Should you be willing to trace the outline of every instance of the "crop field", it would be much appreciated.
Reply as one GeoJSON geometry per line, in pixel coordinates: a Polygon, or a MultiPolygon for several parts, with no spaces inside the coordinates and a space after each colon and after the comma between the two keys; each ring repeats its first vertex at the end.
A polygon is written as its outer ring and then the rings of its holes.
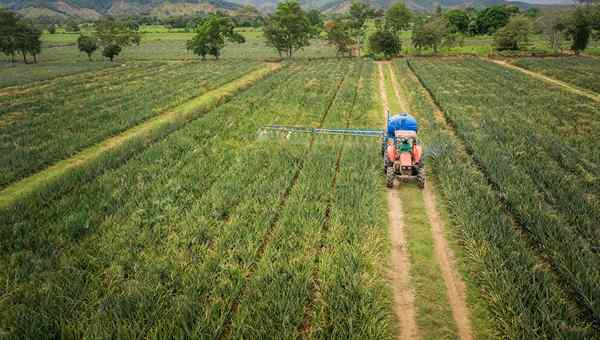
{"type": "Polygon", "coordinates": [[[199,335],[209,337],[284,338],[301,334],[319,338],[355,336],[366,338],[389,338],[393,332],[393,321],[382,259],[387,251],[382,197],[371,188],[378,185],[377,144],[263,142],[256,139],[256,128],[267,123],[352,126],[380,121],[378,111],[374,120],[370,87],[375,83],[372,63],[331,61],[290,66],[241,95],[151,147],[120,168],[108,172],[47,206],[45,210],[2,215],[2,273],[1,328],[10,336],[29,338],[52,335],[63,337],[175,337],[199,335]]]}
{"type": "Polygon", "coordinates": [[[0,141],[1,187],[36,172],[54,162],[71,156],[85,147],[102,140],[159,113],[230,81],[259,66],[259,62],[246,62],[230,64],[212,62],[208,63],[144,63],[112,68],[92,73],[84,73],[45,82],[0,90],[0,129],[2,133],[0,141]]]}
{"type": "MultiPolygon", "coordinates": [[[[597,92],[598,62],[593,57],[523,58],[512,61],[517,66],[575,86],[570,88],[505,63],[470,57],[410,57],[378,62],[363,58],[335,58],[332,47],[317,42],[291,60],[279,61],[276,52],[265,47],[260,30],[243,31],[248,43],[224,47],[222,60],[200,61],[183,47],[190,33],[164,33],[161,27],[145,27],[141,46],[126,47],[115,63],[88,60],[75,47],[76,34],[45,35],[40,65],[0,65],[0,339],[185,339],[600,339],[600,104],[591,93],[597,92]],[[422,189],[412,182],[398,181],[393,189],[385,188],[380,138],[263,133],[260,128],[269,125],[354,128],[385,128],[385,111],[411,113],[419,123],[418,135],[424,145],[427,185],[422,189]]],[[[487,54],[479,38],[447,52],[487,54]]]]}
{"type": "Polygon", "coordinates": [[[569,83],[573,84],[582,88],[591,90],[596,92],[600,92],[600,59],[591,57],[574,57],[572,58],[524,58],[516,60],[513,64],[557,79],[569,83]]]}
{"type": "MultiPolygon", "coordinates": [[[[596,131],[600,110],[596,102],[535,80],[521,73],[486,61],[473,59],[437,60],[413,59],[409,63],[442,110],[458,139],[464,144],[489,191],[496,194],[505,211],[487,210],[486,223],[491,229],[476,230],[480,237],[493,237],[498,244],[475,244],[471,251],[484,252],[493,257],[488,247],[498,247],[499,262],[520,260],[520,264],[510,265],[511,276],[506,289],[525,294],[519,304],[512,303],[510,307],[502,306],[502,300],[492,299],[499,309],[498,314],[508,328],[513,327],[514,318],[529,317],[531,323],[543,325],[537,330],[549,337],[583,335],[590,324],[597,324],[599,313],[599,296],[598,247],[600,239],[596,225],[598,220],[598,160],[596,131]],[[526,288],[534,279],[536,294],[526,288]],[[562,299],[570,297],[571,303],[559,302],[562,294],[562,299]],[[518,279],[519,274],[535,277],[518,279]],[[532,269],[516,270],[517,265],[532,269]],[[491,222],[505,226],[493,228],[491,222]],[[537,298],[524,303],[525,295],[528,299],[537,298]],[[513,223],[513,230],[507,229],[513,223]]],[[[502,288],[502,272],[492,274],[493,281],[486,283],[495,290],[502,288]]],[[[522,334],[523,330],[513,329],[510,334],[522,334]]],[[[471,175],[467,182],[474,181],[476,177],[471,175]]],[[[461,194],[449,192],[456,197],[461,194]]]]}

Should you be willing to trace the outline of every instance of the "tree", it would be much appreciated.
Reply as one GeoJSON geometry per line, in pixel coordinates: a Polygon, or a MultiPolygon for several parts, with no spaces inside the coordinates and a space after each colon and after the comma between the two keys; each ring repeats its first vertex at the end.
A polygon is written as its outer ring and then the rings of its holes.
{"type": "Polygon", "coordinates": [[[427,21],[418,23],[413,30],[412,42],[414,47],[416,47],[419,51],[424,48],[432,48],[436,54],[440,45],[441,46],[448,34],[448,21],[443,17],[435,17],[427,21]]]}
{"type": "Polygon", "coordinates": [[[456,33],[469,34],[469,27],[471,20],[469,16],[466,11],[459,9],[454,9],[446,12],[444,15],[448,21],[449,25],[449,31],[452,33],[456,33]]]}
{"type": "Polygon", "coordinates": [[[349,17],[349,24],[353,34],[359,57],[362,44],[362,39],[364,35],[365,31],[365,24],[368,19],[375,17],[375,11],[367,4],[360,2],[354,1],[351,6],[348,13],[349,17]]]}
{"type": "Polygon", "coordinates": [[[112,63],[115,56],[121,53],[123,47],[129,46],[133,44],[139,45],[140,41],[140,34],[129,26],[127,22],[119,21],[109,17],[101,20],[96,23],[96,37],[100,46],[103,47],[103,56],[108,57],[112,63]]]}
{"type": "Polygon", "coordinates": [[[589,17],[585,7],[578,7],[572,14],[567,22],[567,26],[566,33],[570,37],[572,42],[571,49],[576,55],[579,55],[581,51],[585,50],[589,42],[590,37],[592,32],[592,28],[591,21],[589,17]]]}
{"type": "MultiPolygon", "coordinates": [[[[96,51],[98,47],[97,45],[97,41],[96,37],[92,36],[80,35],[77,41],[77,44],[80,51],[83,52],[87,54],[90,61],[92,61],[92,54],[96,51]]],[[[115,55],[118,54],[117,52],[115,55]]]]}
{"type": "Polygon", "coordinates": [[[288,58],[292,58],[294,53],[310,44],[310,39],[315,36],[315,32],[309,20],[297,1],[285,1],[278,4],[275,12],[267,19],[264,29],[264,35],[267,45],[275,48],[280,55],[285,54],[288,58]]]}
{"type": "Polygon", "coordinates": [[[220,55],[220,51],[225,45],[226,40],[238,43],[245,43],[245,38],[234,30],[235,26],[233,20],[220,14],[210,14],[209,17],[196,27],[194,37],[186,43],[187,49],[192,51],[197,55],[201,56],[204,61],[207,55],[211,55],[218,59],[220,55]]]}
{"type": "Polygon", "coordinates": [[[508,24],[496,32],[494,36],[494,45],[497,50],[517,50],[526,48],[529,43],[529,36],[531,32],[531,21],[526,15],[519,15],[511,18],[508,24]]]}
{"type": "Polygon", "coordinates": [[[13,34],[14,42],[14,52],[20,52],[23,57],[24,63],[28,63],[27,55],[31,54],[33,58],[33,62],[37,64],[37,56],[41,51],[41,39],[42,31],[36,27],[31,22],[20,19],[16,24],[13,34]]]}
{"type": "Polygon", "coordinates": [[[351,50],[350,46],[354,44],[349,23],[345,20],[339,19],[335,19],[327,22],[324,27],[328,43],[336,47],[336,56],[342,55],[347,53],[351,57],[351,50]]]}
{"type": "Polygon", "coordinates": [[[398,34],[403,30],[408,29],[412,18],[412,13],[406,6],[403,2],[398,2],[390,7],[385,14],[385,28],[393,33],[398,34]]]}
{"type": "Polygon", "coordinates": [[[369,47],[372,52],[378,53],[382,53],[387,58],[389,58],[400,53],[401,49],[401,42],[398,35],[388,30],[378,30],[369,37],[369,47]]]}
{"type": "Polygon", "coordinates": [[[56,33],[56,29],[57,29],[55,24],[51,24],[49,25],[48,25],[47,29],[49,34],[54,34],[56,33]]]}
{"type": "Polygon", "coordinates": [[[16,41],[17,26],[20,20],[20,18],[16,13],[0,8],[0,52],[10,57],[13,62],[15,61],[15,55],[17,51],[16,46],[17,42],[16,41]]]}
{"type": "Polygon", "coordinates": [[[519,13],[519,9],[513,6],[500,5],[486,8],[480,12],[477,16],[476,20],[479,34],[493,34],[499,29],[507,24],[511,16],[515,14],[519,13]]]}
{"type": "Polygon", "coordinates": [[[558,11],[546,11],[537,19],[536,24],[546,38],[552,48],[556,53],[561,47],[561,39],[565,32],[567,28],[566,13],[563,11],[558,11]]]}
{"type": "Polygon", "coordinates": [[[80,30],[79,26],[77,22],[70,20],[72,21],[68,21],[65,27],[65,31],[68,32],[80,32],[80,30]]]}
{"type": "Polygon", "coordinates": [[[323,17],[320,11],[316,9],[312,9],[307,12],[306,15],[310,24],[310,25],[313,30],[313,33],[316,37],[320,34],[324,27],[323,17]]]}

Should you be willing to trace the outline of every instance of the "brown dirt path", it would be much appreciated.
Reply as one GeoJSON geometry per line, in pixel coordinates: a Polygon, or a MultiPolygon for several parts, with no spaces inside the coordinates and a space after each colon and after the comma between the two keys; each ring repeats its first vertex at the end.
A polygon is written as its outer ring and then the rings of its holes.
{"type": "Polygon", "coordinates": [[[505,67],[519,71],[533,77],[555,85],[557,85],[569,91],[578,95],[584,96],[593,100],[600,102],[600,95],[594,94],[566,83],[558,80],[530,70],[525,69],[509,63],[503,60],[488,59],[490,61],[505,67]]]}
{"type": "MultiPolygon", "coordinates": [[[[410,264],[404,230],[404,223],[401,203],[398,191],[397,189],[387,189],[388,213],[390,239],[392,244],[391,265],[390,275],[393,285],[394,305],[395,313],[400,323],[400,331],[398,335],[398,339],[415,339],[419,338],[418,329],[416,322],[416,312],[414,303],[415,295],[410,285],[410,264]]],[[[385,110],[389,108],[388,100],[385,89],[384,72],[382,63],[378,63],[379,77],[379,86],[380,94],[385,110]]]]}
{"type": "MultiPolygon", "coordinates": [[[[445,226],[438,211],[436,195],[431,185],[427,184],[423,192],[426,211],[432,231],[435,255],[439,265],[446,288],[449,303],[451,307],[454,320],[457,326],[459,338],[463,340],[469,340],[473,339],[473,334],[469,314],[469,310],[466,303],[465,285],[460,275],[456,270],[453,251],[449,246],[445,236],[445,226]]],[[[409,109],[408,99],[399,91],[400,87],[393,71],[390,66],[392,84],[399,101],[405,105],[406,109],[409,109]]],[[[441,112],[437,112],[436,115],[440,119],[441,112]]]]}

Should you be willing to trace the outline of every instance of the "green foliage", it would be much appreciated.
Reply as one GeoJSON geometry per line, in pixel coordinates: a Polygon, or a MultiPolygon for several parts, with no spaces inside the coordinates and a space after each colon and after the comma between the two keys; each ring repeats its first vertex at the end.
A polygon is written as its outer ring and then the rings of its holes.
{"type": "Polygon", "coordinates": [[[78,39],[77,43],[79,50],[87,54],[90,61],[92,60],[92,55],[97,49],[98,48],[97,41],[96,37],[92,36],[88,36],[81,34],[78,39]]]}
{"type": "Polygon", "coordinates": [[[41,39],[42,31],[31,22],[22,18],[16,13],[0,8],[0,51],[11,58],[14,62],[16,53],[21,53],[24,63],[28,63],[27,55],[32,55],[35,63],[37,63],[37,56],[41,51],[41,39]]]}
{"type": "Polygon", "coordinates": [[[412,18],[412,13],[406,6],[403,2],[397,2],[388,9],[385,13],[385,28],[393,33],[398,34],[403,30],[407,30],[409,28],[412,18]]]}
{"type": "Polygon", "coordinates": [[[353,1],[353,2],[348,12],[348,17],[350,28],[353,34],[359,56],[361,50],[363,38],[366,30],[366,24],[367,20],[374,17],[376,13],[368,4],[358,1],[353,1]]]}
{"type": "Polygon", "coordinates": [[[98,40],[98,44],[103,48],[103,55],[113,61],[114,57],[121,53],[122,49],[123,48],[134,44],[139,45],[141,37],[139,33],[128,22],[117,20],[111,17],[100,19],[96,24],[96,30],[95,35],[98,40]]]}
{"type": "Polygon", "coordinates": [[[280,56],[283,54],[289,58],[293,57],[294,53],[310,44],[310,39],[318,35],[306,14],[301,8],[297,1],[285,1],[278,4],[275,12],[267,19],[264,29],[264,36],[268,45],[276,49],[280,56]]]}
{"type": "Polygon", "coordinates": [[[210,16],[195,28],[195,36],[190,40],[186,44],[187,49],[200,56],[205,59],[207,55],[211,55],[218,59],[224,46],[226,41],[230,41],[238,43],[244,43],[245,41],[244,37],[235,31],[234,23],[232,19],[218,14],[211,14],[210,16]]]}
{"type": "Polygon", "coordinates": [[[336,55],[341,55],[348,54],[348,56],[351,56],[351,47],[354,43],[352,32],[349,24],[347,20],[339,19],[335,19],[329,21],[325,24],[324,29],[328,43],[336,47],[336,55]]]}
{"type": "Polygon", "coordinates": [[[569,24],[568,21],[568,13],[561,11],[545,11],[536,21],[536,25],[538,28],[546,38],[550,46],[555,52],[562,48],[562,43],[561,45],[562,37],[564,36],[569,24]]]}
{"type": "Polygon", "coordinates": [[[80,28],[78,23],[75,21],[74,21],[70,20],[72,21],[68,21],[65,26],[65,31],[68,32],[80,32],[80,28]]]}
{"type": "Polygon", "coordinates": [[[459,9],[453,9],[444,13],[444,15],[448,21],[449,25],[449,31],[452,33],[456,33],[469,34],[469,26],[471,22],[471,19],[465,10],[459,9]]]}
{"type": "Polygon", "coordinates": [[[588,45],[592,31],[591,21],[586,7],[577,7],[569,19],[567,26],[567,33],[571,40],[571,50],[575,52],[575,54],[580,54],[581,51],[585,50],[588,45]]]}
{"type": "Polygon", "coordinates": [[[500,5],[498,6],[487,7],[483,11],[479,12],[476,18],[477,28],[478,34],[492,34],[502,27],[504,27],[509,21],[511,16],[519,13],[519,8],[512,6],[500,5]]]}
{"type": "Polygon", "coordinates": [[[529,44],[529,36],[531,33],[531,22],[528,16],[520,15],[518,16],[513,16],[508,23],[508,24],[497,31],[494,36],[494,45],[497,50],[518,50],[527,48],[529,44]]]}
{"type": "Polygon", "coordinates": [[[56,32],[57,26],[54,24],[50,24],[47,28],[49,34],[55,34],[56,32]]]}
{"type": "Polygon", "coordinates": [[[387,30],[378,30],[369,37],[369,48],[371,52],[383,54],[386,58],[390,58],[399,54],[401,50],[401,42],[397,34],[391,32],[387,30]]]}
{"type": "Polygon", "coordinates": [[[435,54],[448,35],[448,20],[441,16],[439,17],[434,17],[424,22],[417,23],[413,30],[412,41],[413,46],[419,50],[426,48],[432,48],[435,54]]]}

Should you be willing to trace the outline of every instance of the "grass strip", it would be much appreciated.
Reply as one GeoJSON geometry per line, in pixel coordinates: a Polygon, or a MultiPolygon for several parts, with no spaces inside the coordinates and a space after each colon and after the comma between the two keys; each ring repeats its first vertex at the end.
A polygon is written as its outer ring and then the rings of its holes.
{"type": "Polygon", "coordinates": [[[88,178],[87,174],[98,172],[95,167],[104,166],[106,161],[114,163],[124,159],[129,155],[182,126],[202,113],[206,112],[225,102],[237,93],[247,88],[257,81],[267,76],[279,68],[280,64],[271,64],[248,74],[217,89],[210,91],[175,108],[171,111],[151,119],[118,135],[86,149],[73,157],[59,162],[38,173],[13,184],[0,191],[0,210],[8,209],[17,206],[19,202],[32,195],[54,197],[57,193],[66,191],[69,187],[81,183],[83,179],[88,178]]]}

